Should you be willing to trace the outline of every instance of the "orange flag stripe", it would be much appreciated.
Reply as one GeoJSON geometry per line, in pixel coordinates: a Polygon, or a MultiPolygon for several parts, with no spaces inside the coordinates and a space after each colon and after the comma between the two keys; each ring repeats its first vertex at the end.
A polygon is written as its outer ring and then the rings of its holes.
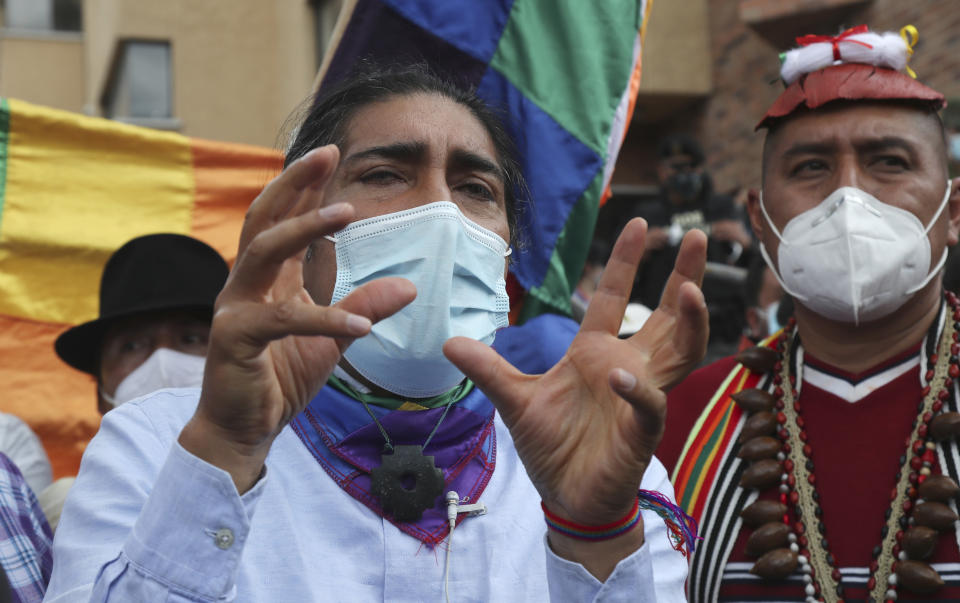
{"type": "Polygon", "coordinates": [[[0,315],[0,380],[4,385],[5,394],[0,409],[17,416],[26,421],[42,440],[52,465],[55,477],[75,475],[86,444],[99,427],[100,416],[96,409],[95,380],[89,376],[69,368],[54,354],[53,341],[67,326],[32,321],[0,315]]]}
{"type": "Polygon", "coordinates": [[[236,256],[240,231],[246,210],[259,192],[282,168],[283,155],[275,150],[245,145],[221,143],[199,139],[191,139],[191,145],[195,184],[194,201],[191,229],[191,235],[208,243],[216,249],[232,264],[236,256]]]}

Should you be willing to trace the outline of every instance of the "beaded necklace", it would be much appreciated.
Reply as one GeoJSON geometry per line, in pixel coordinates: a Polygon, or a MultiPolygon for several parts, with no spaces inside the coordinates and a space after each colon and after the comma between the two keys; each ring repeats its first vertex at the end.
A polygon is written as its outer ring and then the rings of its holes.
{"type": "MultiPolygon", "coordinates": [[[[749,438],[743,443],[741,456],[756,461],[744,474],[741,483],[744,487],[778,486],[780,504],[760,500],[743,511],[744,519],[756,528],[747,543],[748,552],[760,557],[752,572],[768,578],[783,578],[799,568],[804,581],[807,601],[843,601],[844,592],[839,566],[830,549],[822,520],[813,461],[797,390],[799,341],[795,332],[795,322],[792,318],[777,342],[776,358],[773,364],[773,395],[757,390],[745,390],[734,398],[761,420],[770,415],[775,438],[748,432],[749,438]],[[776,460],[754,452],[760,449],[771,450],[773,442],[780,441],[776,460]],[[786,511],[793,510],[794,522],[786,511]],[[776,547],[765,552],[771,542],[776,547]]],[[[935,570],[922,560],[932,554],[940,531],[952,531],[957,515],[944,504],[960,491],[960,487],[948,477],[931,473],[936,463],[936,441],[953,437],[960,429],[960,413],[941,412],[960,373],[960,304],[954,294],[947,293],[948,311],[936,352],[929,356],[923,378],[922,398],[906,452],[902,457],[878,546],[874,547],[867,586],[871,601],[896,601],[899,585],[919,593],[935,592],[944,583],[935,570]]]]}

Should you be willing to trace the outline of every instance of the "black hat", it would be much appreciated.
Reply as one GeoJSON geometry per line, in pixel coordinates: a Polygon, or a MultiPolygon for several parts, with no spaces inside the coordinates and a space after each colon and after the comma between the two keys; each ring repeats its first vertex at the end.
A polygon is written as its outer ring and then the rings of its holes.
{"type": "Polygon", "coordinates": [[[71,328],[60,335],[55,342],[55,350],[60,358],[75,369],[95,375],[99,364],[100,348],[103,335],[115,320],[145,313],[166,310],[194,310],[212,312],[215,300],[226,280],[229,270],[226,263],[216,250],[201,241],[180,234],[153,234],[139,237],[127,242],[110,257],[103,271],[100,288],[99,318],[71,328]]]}
{"type": "Polygon", "coordinates": [[[680,155],[685,155],[690,156],[695,166],[701,165],[705,158],[703,149],[697,140],[685,134],[672,134],[662,139],[658,146],[658,154],[661,159],[666,159],[680,155]]]}

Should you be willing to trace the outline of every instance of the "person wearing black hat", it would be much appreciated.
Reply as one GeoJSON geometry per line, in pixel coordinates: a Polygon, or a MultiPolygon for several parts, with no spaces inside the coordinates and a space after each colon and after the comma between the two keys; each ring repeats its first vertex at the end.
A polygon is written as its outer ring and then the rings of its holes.
{"type": "Polygon", "coordinates": [[[98,385],[98,408],[102,414],[124,402],[164,387],[200,387],[214,302],[229,273],[227,264],[217,251],[201,241],[180,234],[150,234],[132,239],[114,253],[105,266],[100,285],[100,314],[97,319],[72,327],[59,336],[54,345],[59,357],[73,368],[94,375],[98,385]]]}

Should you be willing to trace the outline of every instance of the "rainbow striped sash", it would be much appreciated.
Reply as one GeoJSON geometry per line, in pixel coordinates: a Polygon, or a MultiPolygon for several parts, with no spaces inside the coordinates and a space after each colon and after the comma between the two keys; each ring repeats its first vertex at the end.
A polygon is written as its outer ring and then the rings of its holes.
{"type": "MultiPolygon", "coordinates": [[[[688,599],[692,602],[716,601],[722,570],[740,527],[739,512],[757,496],[756,492],[739,489],[739,478],[746,464],[735,455],[739,447],[736,440],[745,420],[745,411],[732,400],[731,395],[748,388],[766,388],[770,381],[769,375],[754,373],[742,364],[737,364],[724,380],[697,420],[685,444],[672,476],[678,505],[698,522],[702,541],[693,556],[688,579],[688,599]]],[[[761,346],[772,347],[776,344],[778,333],[761,342],[761,346]]]]}
{"type": "Polygon", "coordinates": [[[685,444],[672,476],[677,503],[700,523],[703,519],[704,506],[717,476],[717,471],[726,451],[730,448],[744,412],[730,396],[745,389],[756,387],[763,375],[753,373],[741,364],[737,364],[725,379],[696,422],[685,444]]]}

